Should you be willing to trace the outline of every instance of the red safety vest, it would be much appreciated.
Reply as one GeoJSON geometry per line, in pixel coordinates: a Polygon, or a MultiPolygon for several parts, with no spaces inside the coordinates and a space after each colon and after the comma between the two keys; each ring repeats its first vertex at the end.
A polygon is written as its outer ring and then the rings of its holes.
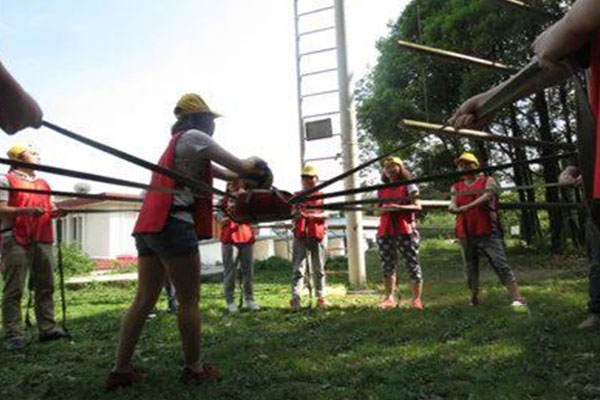
{"type": "MultiPolygon", "coordinates": [[[[162,231],[165,223],[171,211],[171,207],[173,202],[173,194],[155,191],[150,191],[146,193],[133,234],[142,233],[156,233],[162,231]]],[[[193,213],[195,224],[196,233],[199,240],[212,238],[213,234],[212,227],[212,193],[205,192],[202,198],[196,198],[193,213]]],[[[165,151],[159,160],[158,165],[165,168],[174,169],[175,149],[178,140],[184,132],[179,132],[173,135],[165,151]]],[[[176,187],[176,182],[172,179],[164,175],[154,172],[151,179],[151,185],[166,187],[172,189],[176,187]]],[[[199,180],[212,187],[213,178],[212,168],[210,160],[203,160],[204,165],[199,180]]]]}
{"type": "MultiPolygon", "coordinates": [[[[496,212],[498,205],[498,198],[494,195],[490,203],[484,203],[464,213],[457,214],[456,219],[456,236],[460,238],[489,235],[492,233],[493,223],[491,214],[496,212]]],[[[454,184],[453,188],[456,193],[456,205],[460,207],[473,202],[485,193],[460,194],[460,192],[485,189],[488,178],[486,175],[481,175],[473,184],[469,185],[465,184],[462,180],[454,184]]]]}
{"type": "Polygon", "coordinates": [[[595,162],[593,186],[593,198],[600,198],[600,31],[598,31],[592,41],[590,61],[589,86],[589,95],[590,105],[593,113],[596,118],[596,143],[595,162]]]}
{"type": "MultiPolygon", "coordinates": [[[[325,236],[327,228],[325,218],[311,218],[301,217],[295,220],[294,231],[294,236],[297,238],[304,238],[308,237],[317,239],[320,242],[325,236]]],[[[318,206],[323,204],[323,199],[310,199],[304,202],[304,205],[318,206]]],[[[299,205],[295,207],[301,211],[306,207],[299,205]]],[[[324,211],[309,210],[314,213],[321,213],[324,211]]],[[[312,195],[320,195],[322,192],[317,192],[312,195]]],[[[302,192],[296,192],[296,196],[302,192]]]]}
{"type": "MultiPolygon", "coordinates": [[[[380,218],[377,236],[380,237],[391,235],[392,236],[413,234],[414,212],[408,211],[400,211],[383,212],[380,218]]],[[[389,202],[383,202],[379,203],[381,207],[393,204],[412,204],[408,198],[409,195],[406,184],[401,186],[380,189],[377,194],[378,198],[382,199],[394,197],[406,197],[406,200],[389,202]]]]}
{"type": "MultiPolygon", "coordinates": [[[[255,242],[255,235],[251,225],[246,223],[236,223],[230,219],[227,223],[223,225],[221,232],[220,239],[221,243],[228,244],[251,244],[255,242]]],[[[229,203],[230,199],[226,197],[223,200],[223,207],[226,212],[230,208],[229,203]]]]}
{"type": "MultiPolygon", "coordinates": [[[[53,232],[51,211],[52,207],[50,195],[21,192],[9,192],[8,206],[20,208],[29,207],[39,207],[48,211],[39,217],[24,215],[16,216],[14,222],[13,229],[13,236],[16,242],[21,245],[27,245],[32,242],[43,243],[53,243],[53,232]]],[[[21,178],[17,175],[9,172],[6,176],[11,188],[20,189],[51,190],[46,181],[42,179],[37,179],[30,181],[21,178]]]]}

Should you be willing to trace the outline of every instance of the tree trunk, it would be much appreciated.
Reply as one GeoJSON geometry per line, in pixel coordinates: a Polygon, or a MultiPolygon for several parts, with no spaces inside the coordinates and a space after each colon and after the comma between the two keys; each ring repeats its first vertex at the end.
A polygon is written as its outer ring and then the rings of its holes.
{"type": "MultiPolygon", "coordinates": [[[[534,210],[523,209],[520,213],[520,227],[521,237],[527,244],[531,244],[536,236],[541,230],[537,216],[537,212],[534,210]]],[[[528,165],[514,166],[515,185],[520,186],[532,184],[531,173],[528,165]]],[[[514,137],[523,137],[522,132],[516,118],[516,111],[512,105],[510,111],[510,126],[514,137]]],[[[519,202],[535,202],[535,192],[532,188],[527,190],[518,190],[519,202]]],[[[515,161],[523,161],[527,159],[526,153],[522,146],[513,146],[515,161]]]]}
{"type": "MultiPolygon", "coordinates": [[[[547,101],[543,92],[537,92],[534,97],[534,103],[536,111],[540,119],[540,130],[541,140],[548,141],[553,141],[552,135],[547,101]]],[[[561,211],[557,209],[548,209],[551,232],[551,249],[552,253],[557,254],[562,251],[563,239],[562,218],[561,211]]],[[[556,183],[560,172],[556,160],[551,160],[543,163],[543,174],[545,183],[556,183]]],[[[546,202],[559,202],[559,190],[555,187],[546,188],[545,198],[546,196],[546,202]]],[[[555,154],[556,150],[550,150],[544,147],[541,151],[542,157],[547,157],[555,154]]]]}

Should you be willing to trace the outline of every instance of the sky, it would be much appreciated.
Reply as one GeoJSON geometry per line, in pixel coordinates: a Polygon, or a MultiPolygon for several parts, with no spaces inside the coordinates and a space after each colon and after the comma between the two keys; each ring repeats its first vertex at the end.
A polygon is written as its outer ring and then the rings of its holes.
{"type": "MultiPolygon", "coordinates": [[[[167,144],[174,119],[172,111],[177,100],[184,93],[195,92],[201,95],[211,108],[225,116],[218,120],[214,138],[222,146],[241,158],[259,156],[268,162],[275,175],[275,185],[286,190],[298,190],[300,164],[293,0],[130,0],[126,2],[119,0],[31,0],[24,1],[1,1],[0,6],[0,57],[7,68],[42,106],[46,120],[155,163],[167,144]]],[[[28,129],[14,136],[0,135],[0,155],[17,141],[31,143],[39,149],[44,164],[148,183],[150,172],[43,128],[38,130],[28,129]]],[[[389,32],[388,24],[397,20],[408,0],[345,0],[349,71],[355,81],[364,76],[377,59],[376,41],[389,32]]],[[[42,174],[55,190],[72,190],[77,179],[42,174]]],[[[323,141],[310,143],[313,151],[329,154],[338,151],[339,144],[323,141]]],[[[139,192],[135,190],[91,182],[92,192],[139,192]]],[[[328,0],[299,0],[300,7],[317,7],[328,0]]],[[[321,177],[325,178],[339,172],[327,167],[321,177]]],[[[306,46],[323,44],[305,42],[306,46]]]]}

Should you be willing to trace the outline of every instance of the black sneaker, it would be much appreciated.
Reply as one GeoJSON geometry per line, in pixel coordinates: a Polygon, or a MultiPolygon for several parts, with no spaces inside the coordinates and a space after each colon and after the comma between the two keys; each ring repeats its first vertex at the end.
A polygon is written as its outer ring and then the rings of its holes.
{"type": "Polygon", "coordinates": [[[12,338],[14,339],[10,339],[6,340],[5,344],[5,348],[9,351],[15,351],[13,352],[21,351],[25,349],[25,342],[23,339],[17,338],[12,338]]]}
{"type": "Polygon", "coordinates": [[[41,333],[40,333],[39,337],[39,341],[41,342],[45,342],[58,340],[69,337],[66,333],[59,329],[54,329],[49,331],[41,333]]]}

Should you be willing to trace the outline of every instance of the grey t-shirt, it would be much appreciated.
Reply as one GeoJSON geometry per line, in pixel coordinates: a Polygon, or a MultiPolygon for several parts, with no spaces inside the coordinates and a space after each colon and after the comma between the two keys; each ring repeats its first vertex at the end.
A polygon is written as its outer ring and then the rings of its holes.
{"type": "MultiPolygon", "coordinates": [[[[191,129],[182,134],[177,143],[175,149],[174,170],[193,178],[197,178],[201,175],[203,166],[206,159],[203,155],[204,151],[213,146],[217,145],[210,135],[197,129],[191,129]]],[[[173,204],[175,206],[187,207],[194,204],[194,198],[188,188],[184,188],[185,193],[174,195],[173,204]]],[[[186,222],[194,223],[193,217],[191,213],[187,211],[178,211],[170,213],[173,217],[186,222]]]]}

